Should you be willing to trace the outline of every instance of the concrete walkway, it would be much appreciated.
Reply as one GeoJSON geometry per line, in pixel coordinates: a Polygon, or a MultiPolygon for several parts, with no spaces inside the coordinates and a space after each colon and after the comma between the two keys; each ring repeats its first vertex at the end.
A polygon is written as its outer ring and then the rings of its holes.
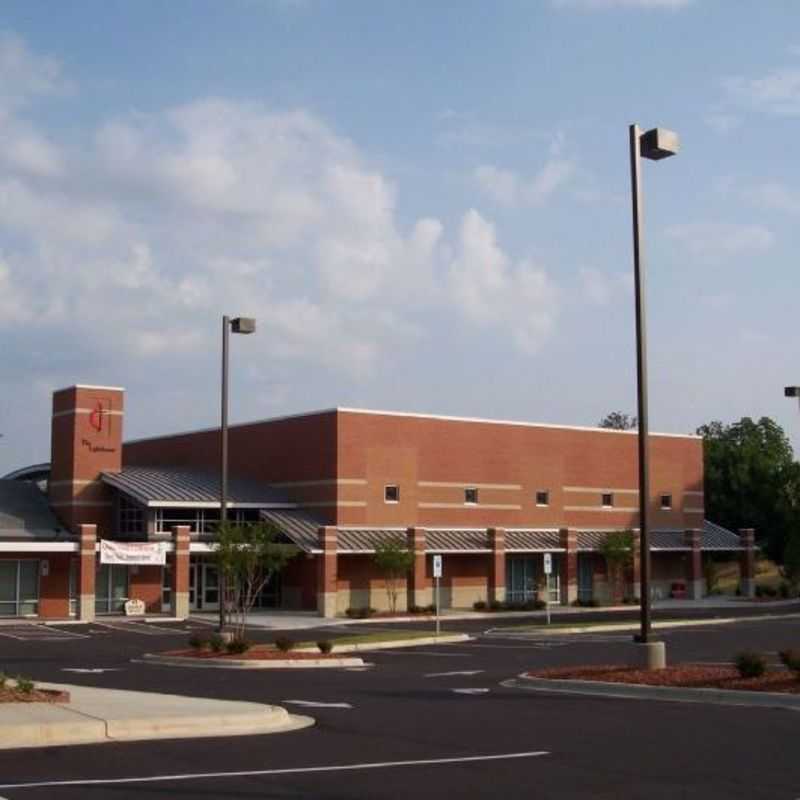
{"type": "MultiPolygon", "coordinates": [[[[253,612],[248,617],[248,627],[271,630],[301,630],[313,628],[358,625],[406,623],[432,624],[434,617],[426,615],[411,615],[395,617],[375,617],[364,619],[353,619],[345,617],[322,618],[315,612],[270,610],[253,612]]],[[[722,610],[733,615],[739,610],[752,608],[777,609],[798,604],[798,599],[780,600],[755,603],[739,597],[725,596],[713,596],[697,600],[686,600],[668,599],[653,602],[651,608],[660,611],[679,612],[683,610],[722,610]]],[[[546,611],[477,612],[461,609],[446,609],[441,612],[441,620],[446,621],[464,621],[485,619],[546,618],[546,611]]],[[[612,616],[619,613],[638,611],[638,605],[627,605],[596,607],[563,606],[554,604],[551,608],[551,615],[560,617],[572,615],[612,616]]],[[[192,613],[190,619],[211,625],[217,625],[218,613],[192,613]]]]}
{"type": "Polygon", "coordinates": [[[71,703],[0,703],[0,749],[158,739],[248,735],[287,732],[313,725],[315,721],[308,717],[289,714],[283,707],[247,702],[215,700],[174,695],[117,690],[37,682],[37,687],[69,691],[71,703]]]}

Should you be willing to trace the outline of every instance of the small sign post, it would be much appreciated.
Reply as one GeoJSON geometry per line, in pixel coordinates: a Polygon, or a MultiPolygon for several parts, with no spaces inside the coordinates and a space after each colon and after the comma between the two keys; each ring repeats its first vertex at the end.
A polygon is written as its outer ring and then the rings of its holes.
{"type": "Polygon", "coordinates": [[[433,575],[435,582],[435,633],[438,638],[440,631],[439,602],[439,591],[440,579],[442,576],[442,555],[433,555],[433,575]]]}
{"type": "Polygon", "coordinates": [[[544,571],[546,578],[546,595],[545,599],[546,607],[546,624],[550,625],[550,576],[552,572],[552,555],[549,553],[544,553],[544,571]]]}

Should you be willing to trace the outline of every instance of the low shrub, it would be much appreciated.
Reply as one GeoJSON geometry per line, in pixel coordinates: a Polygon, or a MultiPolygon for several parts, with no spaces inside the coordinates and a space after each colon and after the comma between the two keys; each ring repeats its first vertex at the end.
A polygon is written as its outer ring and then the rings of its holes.
{"type": "Polygon", "coordinates": [[[212,651],[216,653],[222,652],[225,647],[225,640],[219,633],[215,633],[210,636],[208,643],[212,651]]]}
{"type": "Polygon", "coordinates": [[[320,652],[325,655],[329,654],[332,652],[334,645],[330,640],[319,640],[316,644],[320,652]]]}
{"type": "Polygon", "coordinates": [[[546,606],[546,602],[540,599],[531,599],[523,603],[523,610],[543,610],[546,606]]]}
{"type": "Polygon", "coordinates": [[[289,637],[285,636],[280,636],[276,638],[275,643],[276,648],[280,651],[286,653],[290,651],[294,648],[295,644],[294,640],[289,637]]]}
{"type": "Polygon", "coordinates": [[[367,618],[378,612],[376,609],[369,607],[350,607],[346,609],[345,614],[350,618],[362,619],[367,618]]]}
{"type": "Polygon", "coordinates": [[[208,646],[209,642],[207,638],[200,634],[195,633],[190,636],[188,640],[188,643],[191,648],[197,650],[201,650],[208,646]]]}
{"type": "Polygon", "coordinates": [[[435,613],[436,611],[436,607],[435,603],[431,603],[426,606],[422,607],[426,614],[427,613],[435,613]]]}
{"type": "Polygon", "coordinates": [[[782,582],[778,588],[778,592],[779,596],[783,599],[787,599],[791,596],[790,587],[788,582],[782,582]]]}
{"type": "Polygon", "coordinates": [[[639,598],[631,596],[627,596],[623,598],[623,604],[628,605],[640,605],[641,602],[639,598]]]}
{"type": "Polygon", "coordinates": [[[505,604],[497,600],[490,601],[488,606],[489,610],[495,612],[504,610],[505,604]]]}
{"type": "Polygon", "coordinates": [[[16,681],[17,686],[16,687],[19,691],[26,695],[32,693],[35,687],[35,685],[33,681],[27,678],[21,676],[17,676],[16,681]]]}
{"type": "Polygon", "coordinates": [[[250,642],[243,638],[235,638],[226,644],[226,649],[229,654],[241,654],[247,652],[252,646],[250,642]]]}
{"type": "Polygon", "coordinates": [[[482,600],[478,600],[473,603],[473,610],[478,611],[482,611],[486,610],[487,606],[486,602],[482,600]]]}
{"type": "Polygon", "coordinates": [[[795,649],[790,649],[779,651],[779,658],[786,668],[795,673],[796,677],[800,680],[800,649],[794,648],[795,649]]]}
{"type": "Polygon", "coordinates": [[[1,672],[0,673],[0,690],[6,688],[7,680],[8,682],[8,677],[5,673],[1,672]]]}
{"type": "Polygon", "coordinates": [[[766,660],[763,655],[757,652],[748,650],[740,653],[735,657],[735,666],[741,678],[755,678],[760,677],[766,672],[766,660]]]}
{"type": "Polygon", "coordinates": [[[587,599],[576,599],[572,605],[578,607],[599,607],[600,605],[599,601],[594,598],[587,599]]]}

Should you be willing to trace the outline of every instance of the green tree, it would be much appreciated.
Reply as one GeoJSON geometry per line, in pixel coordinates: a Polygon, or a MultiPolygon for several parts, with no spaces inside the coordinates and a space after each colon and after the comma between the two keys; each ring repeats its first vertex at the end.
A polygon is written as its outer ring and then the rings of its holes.
{"type": "Polygon", "coordinates": [[[756,422],[748,416],[729,426],[716,420],[696,430],[704,439],[705,483],[705,508],[708,518],[732,530],[744,527],[755,527],[758,539],[769,557],[778,562],[782,560],[785,546],[793,532],[798,531],[800,520],[800,467],[795,460],[789,440],[781,427],[770,418],[763,417],[756,422]]]}
{"type": "Polygon", "coordinates": [[[633,554],[634,536],[631,530],[609,532],[597,550],[606,561],[611,589],[612,601],[620,601],[623,596],[625,570],[633,564],[633,554]]]}
{"type": "Polygon", "coordinates": [[[276,542],[279,532],[275,526],[265,522],[238,524],[223,521],[216,529],[217,542],[212,556],[223,579],[225,595],[221,600],[224,604],[226,620],[230,620],[235,638],[244,638],[248,616],[260,593],[272,577],[281,572],[298,551],[295,546],[276,542]]]}
{"type": "Polygon", "coordinates": [[[396,613],[400,579],[405,578],[412,566],[414,557],[412,552],[399,542],[395,540],[390,540],[376,545],[374,563],[383,574],[390,608],[391,613],[396,613]]]}
{"type": "Polygon", "coordinates": [[[793,591],[800,589],[800,532],[796,528],[792,533],[787,542],[784,550],[782,571],[783,575],[788,582],[793,591]]]}
{"type": "Polygon", "coordinates": [[[637,428],[637,418],[619,411],[615,411],[606,415],[599,423],[600,428],[620,430],[628,430],[637,428]]]}

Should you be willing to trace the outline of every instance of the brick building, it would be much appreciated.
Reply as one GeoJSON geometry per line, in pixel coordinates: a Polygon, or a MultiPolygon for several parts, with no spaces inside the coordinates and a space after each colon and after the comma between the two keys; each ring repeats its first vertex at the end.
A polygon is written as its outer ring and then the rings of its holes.
{"type": "MultiPolygon", "coordinates": [[[[551,602],[608,601],[612,593],[637,596],[639,554],[614,592],[599,548],[610,531],[637,529],[638,507],[636,434],[622,431],[347,409],[332,409],[233,426],[230,431],[230,514],[235,520],[268,520],[301,552],[259,599],[261,606],[317,610],[327,617],[355,607],[386,607],[385,583],[372,562],[376,544],[394,539],[416,555],[402,595],[405,604],[427,605],[432,601],[431,555],[443,555],[442,606],[470,608],[475,601],[525,602],[548,594],[551,602]],[[555,568],[547,588],[543,579],[544,553],[550,553],[555,568]]],[[[168,611],[178,616],[219,608],[218,579],[210,554],[219,513],[218,488],[219,429],[213,429],[123,442],[124,391],[113,387],[74,386],[53,393],[51,462],[14,472],[0,483],[0,614],[90,618],[96,613],[119,613],[127,599],[142,600],[148,612],[168,611]]],[[[684,587],[691,598],[703,595],[703,554],[734,551],[742,557],[743,589],[753,591],[753,531],[732,533],[704,519],[702,440],[694,436],[651,434],[652,593],[663,598],[684,587]]]]}

